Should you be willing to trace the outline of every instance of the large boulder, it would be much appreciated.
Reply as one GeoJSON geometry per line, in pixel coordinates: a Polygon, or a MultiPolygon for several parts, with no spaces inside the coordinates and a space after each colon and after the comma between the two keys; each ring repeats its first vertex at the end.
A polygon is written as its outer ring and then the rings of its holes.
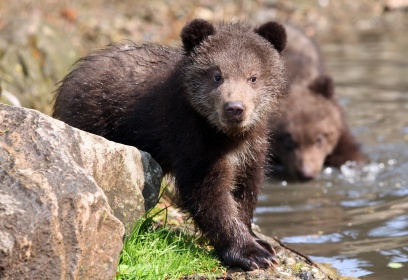
{"type": "Polygon", "coordinates": [[[0,104],[0,279],[112,279],[115,274],[118,259],[123,243],[124,227],[121,220],[129,230],[135,221],[145,212],[145,205],[142,190],[149,190],[150,202],[148,207],[152,206],[157,199],[161,176],[160,168],[147,153],[140,152],[135,148],[111,142],[103,138],[81,131],[33,110],[0,104]]]}

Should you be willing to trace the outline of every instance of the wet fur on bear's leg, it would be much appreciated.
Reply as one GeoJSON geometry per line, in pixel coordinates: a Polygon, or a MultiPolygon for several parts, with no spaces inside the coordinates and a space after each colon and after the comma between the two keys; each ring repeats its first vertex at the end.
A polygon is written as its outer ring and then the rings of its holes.
{"type": "Polygon", "coordinates": [[[367,158],[361,151],[361,146],[354,137],[349,130],[350,129],[345,129],[341,135],[337,144],[332,153],[325,159],[325,164],[329,166],[333,166],[338,168],[346,162],[348,161],[363,162],[367,162],[367,158]]]}
{"type": "MultiPolygon", "coordinates": [[[[210,133],[202,141],[200,150],[206,150],[205,159],[206,165],[191,166],[188,170],[183,166],[175,170],[176,183],[178,186],[181,208],[188,210],[191,216],[203,232],[210,240],[224,264],[231,266],[238,266],[246,270],[261,268],[269,268],[275,261],[273,248],[265,241],[259,239],[252,231],[251,222],[259,191],[263,181],[263,167],[261,163],[265,155],[264,150],[266,142],[262,145],[254,144],[257,139],[245,138],[249,142],[244,144],[240,142],[226,137],[223,141],[218,137],[216,141],[210,133]],[[218,153],[224,153],[222,157],[214,156],[218,153]]],[[[186,158],[181,161],[192,161],[194,158],[186,158]]]]}
{"type": "Polygon", "coordinates": [[[240,208],[237,201],[234,198],[230,190],[233,181],[233,177],[225,174],[233,174],[231,169],[234,169],[225,162],[226,159],[214,164],[205,176],[204,183],[199,186],[194,194],[185,191],[184,185],[180,183],[180,198],[182,202],[182,208],[187,209],[199,227],[211,241],[224,264],[230,266],[238,266],[246,270],[250,270],[258,268],[267,268],[273,263],[274,255],[272,250],[266,250],[263,244],[258,243],[257,238],[251,234],[252,232],[248,227],[248,221],[240,218],[240,208]]]}

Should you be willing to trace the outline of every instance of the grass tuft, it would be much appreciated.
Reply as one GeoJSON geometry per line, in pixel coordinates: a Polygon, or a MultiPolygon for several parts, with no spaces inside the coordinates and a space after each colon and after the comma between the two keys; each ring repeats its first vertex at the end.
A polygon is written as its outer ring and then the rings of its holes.
{"type": "Polygon", "coordinates": [[[190,235],[185,232],[166,228],[166,223],[161,225],[153,220],[159,216],[166,209],[158,211],[154,214],[149,214],[137,221],[132,232],[125,240],[123,249],[120,256],[116,279],[178,279],[184,276],[193,275],[201,275],[207,278],[214,278],[225,274],[225,270],[215,255],[213,248],[203,243],[200,237],[190,235]]]}

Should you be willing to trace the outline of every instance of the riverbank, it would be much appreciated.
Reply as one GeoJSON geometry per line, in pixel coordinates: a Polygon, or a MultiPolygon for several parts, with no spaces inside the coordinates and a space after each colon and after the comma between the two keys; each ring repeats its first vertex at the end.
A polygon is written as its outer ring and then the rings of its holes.
{"type": "Polygon", "coordinates": [[[276,263],[274,267],[268,270],[257,270],[249,272],[245,272],[238,268],[230,268],[223,266],[216,256],[212,246],[199,233],[190,219],[183,213],[173,206],[167,196],[161,198],[159,204],[144,218],[137,223],[131,235],[126,240],[118,266],[117,279],[152,279],[152,274],[159,279],[228,279],[232,280],[255,279],[279,279],[286,280],[303,279],[352,280],[357,278],[344,277],[340,276],[335,269],[314,262],[301,253],[288,247],[278,239],[269,237],[262,234],[257,226],[252,226],[259,237],[269,242],[276,251],[276,263]]]}

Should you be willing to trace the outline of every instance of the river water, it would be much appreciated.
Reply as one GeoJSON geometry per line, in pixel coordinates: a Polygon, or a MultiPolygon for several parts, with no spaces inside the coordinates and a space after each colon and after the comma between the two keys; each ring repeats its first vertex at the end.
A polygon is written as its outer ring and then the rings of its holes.
{"type": "Polygon", "coordinates": [[[363,167],[343,166],[340,170],[325,168],[319,178],[308,183],[297,183],[273,179],[269,179],[265,184],[255,215],[255,220],[264,234],[278,237],[289,246],[308,255],[315,261],[329,264],[336,269],[344,276],[351,276],[366,279],[408,279],[408,37],[405,32],[389,34],[363,36],[356,42],[326,44],[322,46],[328,72],[332,75],[336,83],[336,94],[346,110],[352,131],[363,145],[363,151],[369,155],[371,163],[363,167]],[[392,263],[403,265],[400,269],[388,267],[392,263]]]}

